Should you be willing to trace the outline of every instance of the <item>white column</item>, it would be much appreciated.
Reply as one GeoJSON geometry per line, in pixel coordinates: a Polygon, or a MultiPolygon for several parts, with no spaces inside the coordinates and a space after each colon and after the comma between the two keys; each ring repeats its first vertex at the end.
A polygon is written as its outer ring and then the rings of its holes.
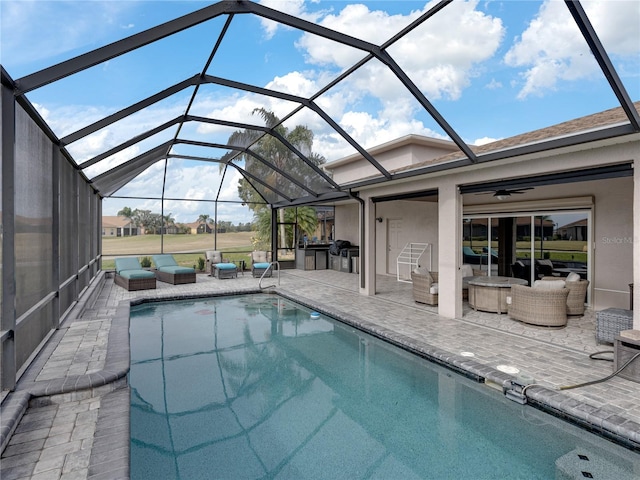
{"type": "Polygon", "coordinates": [[[634,176],[633,199],[633,281],[634,285],[633,302],[634,309],[633,312],[633,330],[640,330],[640,167],[640,161],[636,158],[634,162],[634,176]]]}
{"type": "Polygon", "coordinates": [[[376,229],[375,210],[375,205],[369,197],[364,197],[364,204],[365,212],[364,217],[365,225],[360,227],[365,229],[365,245],[364,274],[361,270],[360,275],[365,275],[365,288],[359,287],[360,294],[375,296],[376,286],[376,242],[375,233],[376,229]]]}
{"type": "Polygon", "coordinates": [[[463,312],[462,299],[462,280],[460,270],[461,244],[462,204],[460,195],[457,186],[453,183],[444,183],[439,186],[438,205],[438,257],[439,287],[438,310],[439,315],[450,318],[460,318],[463,312]]]}

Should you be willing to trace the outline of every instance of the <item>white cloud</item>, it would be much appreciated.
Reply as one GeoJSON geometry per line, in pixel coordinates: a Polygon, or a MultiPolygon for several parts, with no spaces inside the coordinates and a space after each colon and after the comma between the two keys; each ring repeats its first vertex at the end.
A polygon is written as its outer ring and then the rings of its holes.
{"type": "MultiPolygon", "coordinates": [[[[313,22],[323,13],[320,12],[311,12],[306,9],[305,0],[260,0],[258,3],[273,9],[308,21],[313,22]]],[[[266,19],[261,18],[260,22],[267,38],[272,38],[279,28],[288,28],[276,22],[266,19]]],[[[319,3],[317,0],[310,3],[319,3]]]]}
{"type": "MultiPolygon", "coordinates": [[[[599,72],[599,68],[578,28],[564,3],[559,1],[547,0],[541,7],[538,14],[530,23],[505,56],[505,62],[512,67],[527,67],[521,75],[523,80],[518,96],[522,99],[532,95],[541,96],[546,92],[555,89],[559,81],[573,81],[594,76],[599,72]]],[[[604,1],[584,2],[584,8],[595,30],[610,56],[635,57],[640,53],[640,37],[638,26],[640,22],[640,2],[628,0],[621,0],[616,2],[604,1]]]]}
{"type": "Polygon", "coordinates": [[[479,146],[495,142],[495,141],[499,140],[499,139],[488,137],[485,137],[477,139],[473,142],[473,145],[479,146]]]}
{"type": "Polygon", "coordinates": [[[486,88],[490,90],[500,89],[503,86],[501,82],[495,79],[491,79],[491,81],[485,85],[485,89],[486,88]]]}
{"type": "MultiPolygon", "coordinates": [[[[478,1],[465,2],[454,2],[437,14],[437,19],[428,23],[428,27],[418,28],[389,48],[389,52],[395,60],[430,98],[448,97],[452,99],[458,99],[474,73],[474,66],[493,56],[499,46],[504,34],[502,21],[475,10],[478,1]]],[[[339,14],[325,16],[321,23],[328,27],[379,45],[391,37],[398,31],[427,10],[431,5],[426,5],[423,10],[413,12],[408,15],[391,15],[382,11],[371,11],[365,5],[347,5],[339,14]]],[[[304,34],[296,45],[304,50],[308,62],[315,65],[336,67],[343,70],[365,56],[364,52],[309,34],[304,34]]],[[[368,91],[381,98],[391,98],[396,95],[398,82],[392,72],[386,67],[377,62],[368,62],[358,73],[358,77],[367,81],[358,84],[358,92],[368,91]]]]}

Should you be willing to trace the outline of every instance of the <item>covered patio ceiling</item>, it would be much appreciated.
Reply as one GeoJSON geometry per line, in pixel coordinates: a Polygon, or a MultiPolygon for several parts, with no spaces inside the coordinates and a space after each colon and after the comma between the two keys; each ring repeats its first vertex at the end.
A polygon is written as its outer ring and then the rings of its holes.
{"type": "MultiPolygon", "coordinates": [[[[44,127],[45,131],[102,197],[186,200],[196,198],[171,189],[185,161],[198,164],[203,175],[212,175],[211,164],[222,174],[213,196],[199,200],[223,201],[223,192],[236,189],[241,177],[265,204],[278,207],[345,200],[351,196],[350,187],[338,185],[322,167],[322,160],[334,160],[316,151],[358,154],[376,168],[378,175],[360,182],[359,186],[514,156],[512,148],[475,153],[468,141],[472,134],[455,129],[461,115],[473,116],[477,122],[491,122],[491,112],[473,110],[473,104],[459,112],[443,100],[443,93],[428,87],[433,71],[405,59],[421,57],[421,51],[438,51],[440,58],[432,67],[447,67],[447,45],[434,39],[432,44],[419,44],[443,19],[454,17],[462,2],[394,2],[407,20],[383,40],[373,41],[351,35],[343,24],[330,29],[329,21],[319,23],[248,1],[224,0],[15,79],[2,67],[2,83],[10,87],[21,106],[44,127]],[[385,169],[367,150],[372,146],[359,131],[357,122],[350,122],[334,113],[333,102],[357,95],[359,86],[367,85],[371,98],[380,84],[393,89],[398,104],[410,108],[425,131],[454,142],[460,152],[456,161],[393,174],[385,169]],[[89,92],[95,85],[96,98],[77,100],[95,106],[110,84],[124,106],[107,114],[86,115],[85,125],[72,121],[48,124],[44,110],[52,108],[43,99],[59,89],[71,90],[81,81],[89,92]],[[341,52],[342,62],[324,70],[312,85],[309,81],[295,88],[278,80],[306,68],[301,45],[313,38],[322,48],[341,52]],[[283,29],[297,56],[277,49],[265,55],[282,69],[265,77],[251,55],[264,47],[249,33],[261,29],[283,29]],[[217,98],[250,99],[250,119],[233,108],[214,108],[217,98]],[[299,124],[316,133],[313,145],[296,144],[283,131],[291,132],[299,124]],[[144,182],[148,195],[138,196],[127,185],[144,182]],[[149,91],[152,79],[167,78],[165,89],[149,91]],[[111,132],[118,126],[127,126],[128,137],[116,138],[111,132]],[[273,146],[273,156],[257,146],[268,139],[273,146]],[[142,65],[149,57],[158,60],[145,71],[142,65]],[[87,146],[100,142],[99,154],[87,146]]],[[[580,2],[565,1],[567,17],[578,27],[575,32],[596,61],[612,107],[621,106],[628,122],[559,138],[546,139],[517,148],[516,156],[640,132],[640,117],[604,46],[580,2]]],[[[469,28],[466,18],[460,18],[457,29],[469,28]]],[[[416,125],[408,125],[397,134],[409,134],[416,125]]],[[[558,120],[550,115],[548,125],[554,124],[558,120]]],[[[446,42],[454,42],[455,32],[446,42]]],[[[389,114],[386,124],[394,123],[389,114]]]]}

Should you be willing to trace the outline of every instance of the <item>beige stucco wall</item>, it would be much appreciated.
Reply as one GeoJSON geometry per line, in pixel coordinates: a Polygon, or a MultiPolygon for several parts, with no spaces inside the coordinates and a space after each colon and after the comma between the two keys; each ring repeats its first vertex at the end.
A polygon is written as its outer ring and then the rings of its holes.
{"type": "Polygon", "coordinates": [[[436,202],[396,201],[391,202],[381,202],[376,204],[376,216],[382,218],[384,222],[376,222],[375,236],[376,274],[396,275],[396,258],[388,259],[387,238],[387,229],[389,220],[402,219],[402,226],[400,240],[402,245],[412,242],[417,243],[431,243],[431,260],[433,267],[437,267],[438,263],[438,206],[436,202]]]}
{"type": "MultiPolygon", "coordinates": [[[[402,145],[390,151],[373,152],[372,154],[376,161],[386,170],[391,171],[407,165],[418,163],[445,155],[455,150],[455,146],[452,142],[451,145],[402,145]]],[[[332,172],[334,181],[341,185],[356,181],[373,176],[380,175],[379,170],[366,160],[361,158],[349,160],[340,160],[333,163],[329,163],[325,165],[326,169],[332,172]]]]}
{"type": "Polygon", "coordinates": [[[359,226],[360,219],[359,210],[359,203],[354,203],[352,204],[335,206],[335,231],[334,240],[348,240],[354,245],[360,245],[359,226]]]}
{"type": "Polygon", "coordinates": [[[596,310],[611,307],[623,308],[628,309],[630,304],[629,284],[633,282],[633,210],[632,206],[633,190],[633,177],[588,183],[595,197],[593,241],[594,240],[593,262],[594,286],[593,292],[594,298],[593,305],[596,310]]]}

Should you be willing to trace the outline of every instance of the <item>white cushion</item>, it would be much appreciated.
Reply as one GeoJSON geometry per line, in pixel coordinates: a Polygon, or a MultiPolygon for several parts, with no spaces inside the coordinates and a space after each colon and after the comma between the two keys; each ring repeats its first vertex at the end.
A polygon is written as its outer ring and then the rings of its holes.
{"type": "Polygon", "coordinates": [[[574,282],[582,280],[581,279],[580,275],[574,272],[572,272],[566,277],[566,281],[570,282],[574,282]]]}
{"type": "Polygon", "coordinates": [[[438,283],[433,283],[430,288],[429,293],[432,294],[438,294],[438,283]]]}
{"type": "Polygon", "coordinates": [[[535,280],[533,287],[536,288],[552,290],[565,288],[565,280],[535,280]]]}
{"type": "Polygon", "coordinates": [[[465,277],[469,277],[473,276],[473,269],[471,265],[467,264],[463,264],[461,268],[462,275],[463,279],[465,277]]]}

